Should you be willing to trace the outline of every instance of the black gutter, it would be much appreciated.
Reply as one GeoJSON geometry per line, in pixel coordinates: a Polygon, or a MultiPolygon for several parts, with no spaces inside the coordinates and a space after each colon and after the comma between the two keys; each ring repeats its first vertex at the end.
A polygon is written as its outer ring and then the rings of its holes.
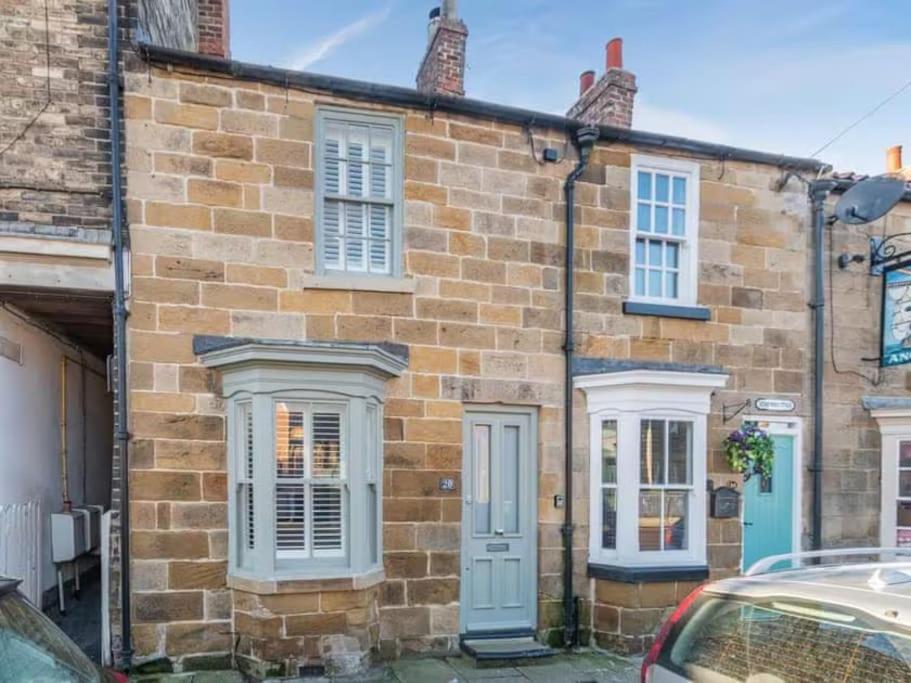
{"type": "Polygon", "coordinates": [[[125,670],[130,670],[132,663],[131,620],[129,474],[127,405],[126,322],[125,289],[124,285],[123,198],[121,167],[120,96],[118,0],[108,0],[108,89],[110,104],[110,123],[112,190],[112,222],[114,255],[115,288],[113,301],[116,406],[115,423],[115,440],[120,458],[120,551],[121,573],[121,635],[120,666],[125,670]]]}
{"type": "Polygon", "coordinates": [[[824,287],[825,231],[827,223],[824,210],[826,197],[837,186],[836,182],[830,179],[815,180],[808,184],[812,210],[813,247],[814,259],[814,293],[811,305],[814,321],[814,339],[813,442],[813,462],[811,468],[813,483],[812,529],[812,546],[815,551],[822,548],[822,485],[823,463],[823,406],[825,291],[824,287]]]}
{"type": "Polygon", "coordinates": [[[563,348],[565,360],[564,395],[564,420],[565,446],[564,476],[565,482],[564,521],[562,528],[564,548],[563,600],[564,622],[564,646],[568,648],[576,644],[578,628],[573,582],[573,416],[574,316],[574,203],[575,184],[586,168],[594,142],[598,139],[599,131],[594,127],[581,127],[576,132],[575,142],[579,155],[577,164],[567,177],[564,185],[566,208],[565,287],[565,339],[563,348]]]}
{"type": "MultiPolygon", "coordinates": [[[[217,73],[235,79],[267,83],[286,88],[292,87],[307,90],[319,90],[353,99],[406,107],[483,117],[501,122],[563,130],[575,133],[587,124],[571,118],[467,98],[422,93],[414,89],[253,64],[141,43],[135,47],[145,61],[217,73]]],[[[816,159],[774,154],[685,138],[601,125],[597,129],[601,140],[628,143],[632,145],[666,149],[724,160],[756,163],[788,169],[818,172],[828,170],[829,166],[816,159]]]]}

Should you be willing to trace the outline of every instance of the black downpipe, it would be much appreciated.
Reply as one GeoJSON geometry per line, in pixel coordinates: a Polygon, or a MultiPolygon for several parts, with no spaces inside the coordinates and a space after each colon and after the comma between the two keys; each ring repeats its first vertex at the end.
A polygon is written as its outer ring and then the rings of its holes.
{"type": "Polygon", "coordinates": [[[578,628],[573,585],[573,380],[574,332],[573,325],[574,303],[574,207],[575,184],[586,168],[594,142],[598,139],[599,131],[594,127],[583,127],[577,131],[575,142],[579,155],[577,164],[567,177],[564,186],[566,206],[565,294],[565,340],[563,349],[565,360],[565,393],[564,416],[565,438],[565,491],[563,536],[564,546],[563,606],[564,610],[564,647],[572,647],[576,643],[578,628]]]}
{"type": "Polygon", "coordinates": [[[834,181],[826,179],[811,182],[809,188],[812,210],[812,233],[814,260],[814,292],[812,304],[814,323],[813,458],[812,470],[813,484],[812,532],[812,545],[814,550],[822,549],[822,484],[823,462],[823,402],[825,295],[824,283],[825,253],[824,249],[826,222],[824,208],[825,199],[836,185],[834,181]]]}
{"type": "Polygon", "coordinates": [[[113,308],[114,336],[116,408],[115,425],[115,440],[120,458],[120,483],[121,489],[120,506],[121,616],[122,634],[121,638],[120,667],[129,671],[132,663],[131,620],[129,476],[126,365],[126,316],[124,279],[123,206],[121,165],[119,43],[118,0],[108,0],[108,82],[110,118],[112,192],[112,210],[115,284],[113,308]]]}

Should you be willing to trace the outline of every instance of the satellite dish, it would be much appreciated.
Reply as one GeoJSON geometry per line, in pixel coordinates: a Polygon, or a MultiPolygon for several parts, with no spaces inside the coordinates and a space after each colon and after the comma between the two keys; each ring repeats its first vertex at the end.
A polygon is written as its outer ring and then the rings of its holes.
{"type": "Polygon", "coordinates": [[[880,218],[890,211],[902,198],[907,188],[904,179],[888,176],[875,176],[859,182],[853,186],[842,195],[835,208],[835,215],[842,222],[846,224],[862,224],[871,222],[880,218]]]}

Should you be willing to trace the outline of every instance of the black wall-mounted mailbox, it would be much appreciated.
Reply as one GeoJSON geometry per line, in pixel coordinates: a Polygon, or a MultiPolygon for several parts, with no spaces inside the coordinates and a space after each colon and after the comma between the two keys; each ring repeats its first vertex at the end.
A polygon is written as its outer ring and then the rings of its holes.
{"type": "Polygon", "coordinates": [[[740,492],[733,488],[728,486],[722,486],[712,491],[711,496],[711,516],[715,518],[733,518],[739,516],[739,508],[740,492]]]}

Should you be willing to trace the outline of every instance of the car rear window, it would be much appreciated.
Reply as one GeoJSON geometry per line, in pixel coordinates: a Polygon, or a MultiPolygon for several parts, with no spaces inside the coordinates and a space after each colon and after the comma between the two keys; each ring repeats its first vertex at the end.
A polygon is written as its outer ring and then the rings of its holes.
{"type": "Polygon", "coordinates": [[[77,646],[52,622],[17,593],[13,592],[0,597],[0,683],[101,683],[100,672],[77,646]]]}
{"type": "Polygon", "coordinates": [[[730,598],[702,595],[684,619],[676,625],[658,661],[660,665],[694,681],[726,683],[732,681],[773,683],[903,681],[911,681],[911,634],[886,624],[880,624],[861,614],[846,611],[836,606],[782,598],[752,602],[730,598]]]}

